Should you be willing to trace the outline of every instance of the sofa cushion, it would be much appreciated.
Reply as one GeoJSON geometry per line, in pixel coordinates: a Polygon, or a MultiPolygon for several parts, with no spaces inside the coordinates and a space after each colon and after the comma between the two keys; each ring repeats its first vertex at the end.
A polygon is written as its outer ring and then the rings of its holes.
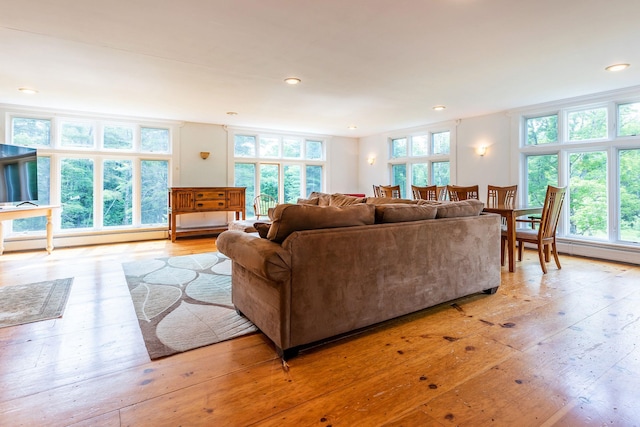
{"type": "Polygon", "coordinates": [[[367,197],[356,197],[342,194],[338,193],[330,194],[329,206],[346,206],[359,203],[364,203],[367,197]]]}
{"type": "Polygon", "coordinates": [[[435,219],[437,211],[437,206],[421,205],[417,205],[402,203],[400,204],[385,204],[375,205],[375,219],[376,223],[390,223],[416,221],[430,219],[435,219]]]}
{"type": "Polygon", "coordinates": [[[379,197],[367,197],[365,203],[370,204],[378,205],[383,204],[418,204],[418,200],[404,199],[397,198],[379,197]]]}
{"type": "Polygon", "coordinates": [[[437,211],[436,218],[450,218],[472,216],[478,216],[482,211],[484,207],[484,203],[482,201],[474,199],[470,199],[466,200],[449,202],[443,202],[437,206],[437,211]]]}
{"type": "Polygon", "coordinates": [[[269,230],[267,237],[270,240],[279,243],[285,240],[288,235],[295,231],[327,228],[346,227],[375,224],[375,207],[371,205],[361,204],[357,204],[339,207],[337,206],[322,206],[287,204],[280,204],[275,208],[273,221],[269,230]]]}

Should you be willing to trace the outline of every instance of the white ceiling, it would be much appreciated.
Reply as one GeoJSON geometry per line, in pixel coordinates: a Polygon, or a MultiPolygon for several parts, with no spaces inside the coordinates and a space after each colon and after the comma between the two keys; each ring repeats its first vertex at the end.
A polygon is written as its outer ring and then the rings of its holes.
{"type": "Polygon", "coordinates": [[[135,116],[358,137],[398,129],[490,113],[533,104],[640,85],[640,0],[179,0],[0,0],[0,103],[135,116]],[[617,74],[604,71],[605,66],[620,62],[632,63],[631,68],[617,74]],[[39,94],[29,96],[16,91],[23,86],[38,88],[39,94]],[[300,86],[289,86],[282,81],[291,75],[302,79],[300,86]],[[431,110],[437,104],[447,105],[442,113],[431,110]]]}

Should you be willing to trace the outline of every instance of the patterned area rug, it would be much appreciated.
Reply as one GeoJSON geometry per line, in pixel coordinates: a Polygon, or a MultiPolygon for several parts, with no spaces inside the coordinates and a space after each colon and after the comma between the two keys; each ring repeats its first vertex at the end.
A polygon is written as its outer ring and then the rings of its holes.
{"type": "Polygon", "coordinates": [[[74,278],[66,278],[29,284],[0,287],[0,327],[6,327],[61,317],[66,306],[72,283],[74,278]]]}
{"type": "Polygon", "coordinates": [[[125,275],[148,352],[152,360],[226,340],[257,331],[257,329],[250,321],[238,315],[231,302],[231,261],[219,252],[190,255],[133,262],[123,264],[125,275]]]}

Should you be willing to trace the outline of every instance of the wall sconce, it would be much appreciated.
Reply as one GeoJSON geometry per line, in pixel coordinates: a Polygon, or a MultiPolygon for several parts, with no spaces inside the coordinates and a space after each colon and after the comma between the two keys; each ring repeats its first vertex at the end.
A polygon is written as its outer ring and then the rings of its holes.
{"type": "Polygon", "coordinates": [[[367,162],[369,165],[373,165],[375,162],[375,156],[372,155],[367,158],[367,162]]]}
{"type": "Polygon", "coordinates": [[[210,152],[200,152],[200,157],[204,160],[208,158],[210,154],[210,152]]]}
{"type": "Polygon", "coordinates": [[[487,151],[487,147],[483,145],[483,146],[478,147],[477,152],[477,153],[479,156],[483,156],[485,155],[487,151]]]}

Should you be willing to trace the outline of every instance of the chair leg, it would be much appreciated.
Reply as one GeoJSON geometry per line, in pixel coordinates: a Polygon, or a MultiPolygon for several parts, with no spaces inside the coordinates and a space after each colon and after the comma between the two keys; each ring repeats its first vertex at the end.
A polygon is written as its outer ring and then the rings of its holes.
{"type": "Polygon", "coordinates": [[[518,261],[522,261],[522,256],[524,243],[521,241],[517,241],[518,251],[518,261]]]}
{"type": "Polygon", "coordinates": [[[557,248],[555,240],[554,240],[552,244],[552,252],[558,269],[561,269],[561,267],[557,251],[557,248]]]}
{"type": "Polygon", "coordinates": [[[544,253],[544,245],[540,244],[538,246],[538,252],[540,264],[544,274],[548,273],[547,272],[546,263],[545,264],[544,253]]]}
{"type": "Polygon", "coordinates": [[[503,266],[505,265],[505,261],[506,243],[506,239],[502,238],[501,241],[501,265],[503,266]]]}

